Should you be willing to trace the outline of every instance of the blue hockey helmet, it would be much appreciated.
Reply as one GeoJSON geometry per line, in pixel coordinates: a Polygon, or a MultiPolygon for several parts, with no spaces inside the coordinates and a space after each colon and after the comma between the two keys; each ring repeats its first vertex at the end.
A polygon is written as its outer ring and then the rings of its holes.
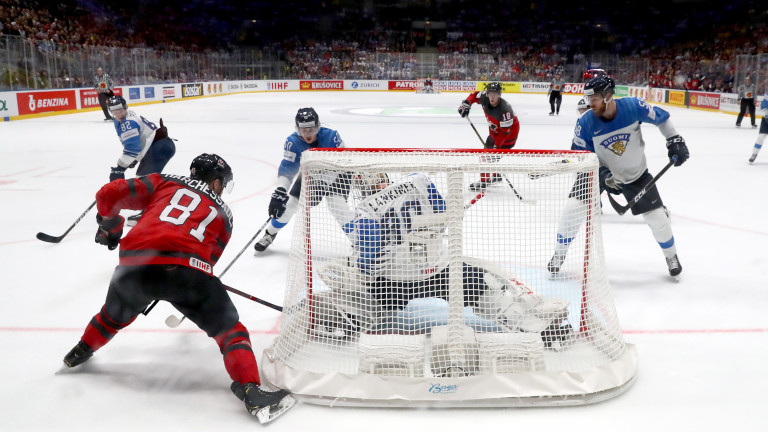
{"type": "Polygon", "coordinates": [[[113,95],[108,100],[108,106],[111,111],[122,109],[127,109],[127,102],[123,97],[118,95],[113,95]]]}
{"type": "Polygon", "coordinates": [[[612,95],[615,91],[615,81],[610,76],[604,75],[599,75],[592,78],[585,84],[584,89],[584,94],[587,98],[595,94],[602,94],[605,98],[608,92],[612,95]]]}
{"type": "Polygon", "coordinates": [[[296,126],[297,130],[304,128],[319,128],[320,124],[319,117],[316,111],[311,107],[304,108],[300,108],[297,113],[295,119],[296,126]]]}

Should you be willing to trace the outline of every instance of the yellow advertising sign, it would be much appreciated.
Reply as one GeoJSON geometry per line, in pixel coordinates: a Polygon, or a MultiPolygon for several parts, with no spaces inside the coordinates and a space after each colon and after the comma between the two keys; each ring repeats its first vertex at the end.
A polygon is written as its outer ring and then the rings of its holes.
{"type": "MultiPolygon", "coordinates": [[[[502,82],[502,93],[521,93],[521,82],[502,82]]],[[[491,82],[481,81],[477,81],[477,90],[480,91],[485,90],[487,85],[491,82]]]]}
{"type": "Polygon", "coordinates": [[[681,91],[669,91],[669,99],[668,103],[675,105],[685,106],[685,92],[681,91]]]}

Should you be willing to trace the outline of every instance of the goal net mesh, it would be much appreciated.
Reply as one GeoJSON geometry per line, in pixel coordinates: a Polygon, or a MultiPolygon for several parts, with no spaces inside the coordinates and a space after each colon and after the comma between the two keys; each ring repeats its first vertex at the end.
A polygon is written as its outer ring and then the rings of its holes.
{"type": "Polygon", "coordinates": [[[607,399],[629,388],[636,371],[635,347],[624,342],[608,284],[601,237],[598,162],[593,153],[571,151],[314,149],[302,155],[302,190],[294,226],[280,334],[264,354],[262,365],[264,381],[288,390],[308,402],[374,406],[512,406],[582,404],[607,399]]]}

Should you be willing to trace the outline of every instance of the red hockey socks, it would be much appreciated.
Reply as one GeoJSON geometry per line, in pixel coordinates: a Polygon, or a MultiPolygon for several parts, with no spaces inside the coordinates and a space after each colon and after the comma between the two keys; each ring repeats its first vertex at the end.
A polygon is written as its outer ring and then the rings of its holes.
{"type": "Polygon", "coordinates": [[[107,316],[103,306],[101,311],[96,315],[92,319],[86,328],[81,340],[89,346],[94,352],[110,341],[118,331],[130,325],[135,319],[135,317],[126,323],[118,323],[107,316]]]}
{"type": "Polygon", "coordinates": [[[218,344],[223,355],[225,367],[230,376],[233,381],[243,384],[253,382],[260,386],[260,380],[258,368],[251,344],[248,331],[239,321],[233,328],[221,334],[214,337],[214,339],[218,344]]]}

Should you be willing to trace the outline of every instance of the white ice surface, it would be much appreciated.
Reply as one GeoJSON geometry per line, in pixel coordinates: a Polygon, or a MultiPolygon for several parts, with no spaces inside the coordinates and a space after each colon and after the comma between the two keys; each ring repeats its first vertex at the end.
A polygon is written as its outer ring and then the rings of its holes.
{"type": "MultiPolygon", "coordinates": [[[[684,166],[670,170],[658,184],[663,199],[673,215],[673,230],[684,270],[680,283],[670,282],[662,254],[642,219],[628,214],[620,217],[606,207],[603,219],[605,250],[611,286],[626,340],[638,347],[640,366],[635,385],[618,398],[594,405],[563,408],[412,410],[331,408],[301,404],[269,426],[274,431],[516,430],[597,431],[768,431],[768,417],[762,412],[768,405],[768,258],[760,245],[768,239],[768,153],[761,154],[754,165],[747,164],[757,133],[746,120],[738,130],[732,115],[665,107],[690,148],[691,158],[684,166]]],[[[101,307],[118,254],[94,243],[94,210],[59,244],[47,244],[34,239],[38,231],[60,236],[86,208],[107,177],[121,150],[112,125],[102,121],[100,111],[0,123],[0,404],[0,431],[240,431],[260,427],[232,394],[216,343],[187,322],[172,330],[162,323],[174,310],[164,303],[120,333],[77,373],[55,375],[64,356],[77,341],[87,323],[101,307]]],[[[293,131],[293,119],[298,107],[315,106],[323,122],[338,130],[350,147],[480,147],[476,135],[455,110],[466,95],[456,93],[435,95],[358,93],[297,92],[245,94],[135,107],[136,112],[156,122],[160,116],[177,142],[177,153],[164,172],[185,174],[192,158],[203,152],[217,152],[233,166],[236,184],[232,195],[225,196],[235,215],[235,231],[218,272],[229,263],[263,223],[285,137],[293,131]]],[[[546,95],[506,94],[522,124],[517,149],[565,149],[570,147],[577,97],[565,96],[560,116],[550,117],[546,95]]],[[[268,251],[256,259],[249,248],[223,279],[226,283],[270,302],[282,304],[291,231],[285,229],[268,251]]],[[[249,328],[257,356],[276,336],[280,318],[278,312],[233,295],[244,324],[249,328]]],[[[663,138],[654,126],[643,126],[651,172],[655,174],[667,161],[663,138]]],[[[475,107],[470,117],[485,137],[485,128],[480,107],[475,107]]]]}

